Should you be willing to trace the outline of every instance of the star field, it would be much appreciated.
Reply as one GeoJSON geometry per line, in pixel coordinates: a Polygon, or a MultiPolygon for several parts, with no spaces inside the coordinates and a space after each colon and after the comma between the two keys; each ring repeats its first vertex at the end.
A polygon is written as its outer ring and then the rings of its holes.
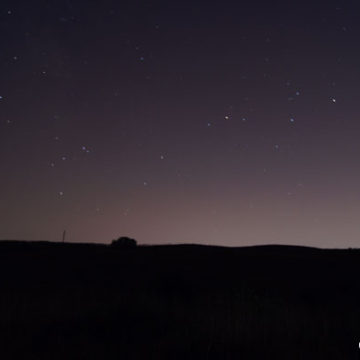
{"type": "Polygon", "coordinates": [[[0,238],[59,240],[66,228],[68,241],[91,242],[108,242],[121,235],[134,237],[141,243],[166,243],[189,242],[235,246],[271,243],[298,244],[325,247],[357,247],[360,236],[359,166],[360,144],[359,106],[360,54],[357,44],[360,33],[360,5],[353,0],[322,3],[248,1],[236,3],[167,2],[65,1],[53,0],[48,2],[5,1],[0,12],[2,52],[0,58],[0,197],[0,238]]]}

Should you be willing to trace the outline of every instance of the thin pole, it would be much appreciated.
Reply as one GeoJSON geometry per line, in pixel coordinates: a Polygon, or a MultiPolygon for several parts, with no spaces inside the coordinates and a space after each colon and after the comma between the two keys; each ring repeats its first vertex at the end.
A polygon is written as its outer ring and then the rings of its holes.
{"type": "Polygon", "coordinates": [[[63,244],[65,241],[66,234],[66,230],[64,230],[63,232],[62,239],[63,244]]]}

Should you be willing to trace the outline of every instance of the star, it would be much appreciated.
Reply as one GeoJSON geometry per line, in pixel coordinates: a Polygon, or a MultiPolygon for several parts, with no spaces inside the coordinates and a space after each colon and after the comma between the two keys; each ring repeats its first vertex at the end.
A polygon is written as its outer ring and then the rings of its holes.
{"type": "Polygon", "coordinates": [[[334,98],[333,98],[330,100],[334,103],[336,103],[336,99],[334,98]]]}

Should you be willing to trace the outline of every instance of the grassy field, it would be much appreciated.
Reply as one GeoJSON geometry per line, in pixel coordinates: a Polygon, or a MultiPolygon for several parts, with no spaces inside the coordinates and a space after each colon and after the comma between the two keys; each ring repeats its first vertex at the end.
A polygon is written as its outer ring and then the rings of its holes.
{"type": "Polygon", "coordinates": [[[360,336],[360,250],[323,250],[312,248],[280,246],[267,246],[243,248],[230,248],[193,245],[139,246],[134,249],[113,248],[107,245],[9,242],[3,241],[0,245],[0,359],[78,359],[194,359],[198,360],[217,359],[357,359],[360,336]]]}

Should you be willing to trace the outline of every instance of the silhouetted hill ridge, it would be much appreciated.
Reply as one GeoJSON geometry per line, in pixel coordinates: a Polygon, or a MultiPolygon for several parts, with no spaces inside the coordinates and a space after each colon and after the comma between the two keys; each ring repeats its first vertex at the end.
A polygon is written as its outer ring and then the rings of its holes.
{"type": "Polygon", "coordinates": [[[226,247],[195,244],[141,245],[125,250],[105,244],[66,243],[15,241],[0,241],[0,272],[2,279],[0,286],[0,339],[1,359],[105,359],[187,359],[206,360],[229,359],[287,359],[298,360],[355,358],[360,330],[360,252],[356,249],[321,249],[301,246],[271,245],[240,247],[226,247]]]}

